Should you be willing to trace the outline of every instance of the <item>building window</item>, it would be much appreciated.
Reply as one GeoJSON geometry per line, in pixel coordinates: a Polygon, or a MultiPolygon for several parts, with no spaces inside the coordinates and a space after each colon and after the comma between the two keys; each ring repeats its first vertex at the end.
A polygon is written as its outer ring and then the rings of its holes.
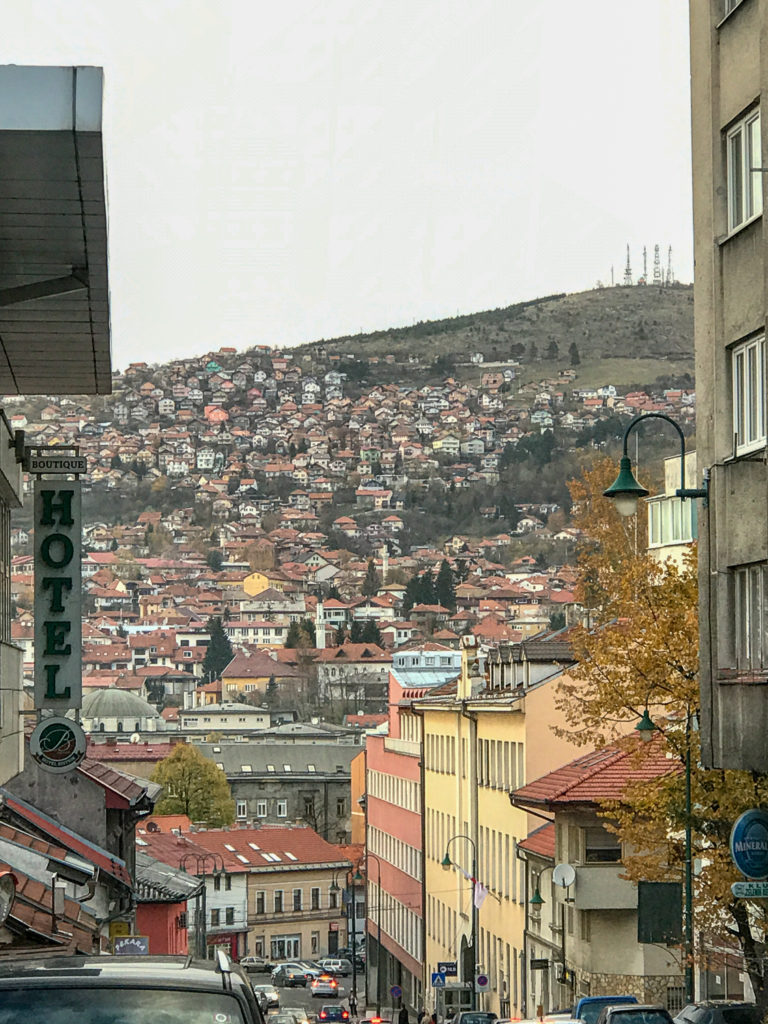
{"type": "Polygon", "coordinates": [[[617,836],[602,828],[585,828],[585,863],[615,863],[621,860],[621,846],[617,836]]]}
{"type": "Polygon", "coordinates": [[[247,800],[236,800],[236,817],[239,819],[245,819],[247,816],[247,800]]]}
{"type": "Polygon", "coordinates": [[[277,800],[277,817],[287,817],[287,800],[277,800]]]}
{"type": "Polygon", "coordinates": [[[317,931],[313,931],[310,936],[311,948],[311,954],[315,955],[319,953],[320,943],[320,933],[317,931]]]}
{"type": "Polygon", "coordinates": [[[214,875],[213,880],[213,888],[215,892],[219,892],[221,887],[221,879],[219,875],[214,875]]]}
{"type": "Polygon", "coordinates": [[[729,129],[726,133],[728,193],[728,227],[730,231],[762,212],[762,166],[760,132],[760,112],[756,109],[729,129]]]}
{"type": "Polygon", "coordinates": [[[338,798],[336,805],[336,810],[337,816],[342,817],[346,814],[346,802],[344,798],[338,798]]]}
{"type": "Polygon", "coordinates": [[[219,925],[220,921],[220,909],[211,909],[211,926],[214,927],[219,925]]]}
{"type": "Polygon", "coordinates": [[[761,336],[734,347],[731,352],[732,362],[733,397],[733,430],[736,454],[740,454],[765,445],[766,431],[765,393],[766,389],[765,338],[761,336]]]}
{"type": "Polygon", "coordinates": [[[697,503],[693,500],[682,501],[679,497],[660,496],[648,501],[648,546],[652,548],[668,545],[689,543],[697,538],[697,503]]]}
{"type": "Polygon", "coordinates": [[[273,959],[278,960],[297,960],[300,956],[300,936],[294,935],[292,936],[274,936],[271,941],[271,954],[273,959]]]}
{"type": "Polygon", "coordinates": [[[302,890],[299,888],[295,888],[293,891],[293,911],[302,911],[302,890]]]}
{"type": "Polygon", "coordinates": [[[232,885],[232,879],[230,875],[226,875],[224,880],[225,882],[225,891],[231,891],[232,885]]]}
{"type": "Polygon", "coordinates": [[[734,571],[735,653],[737,669],[760,669],[768,665],[768,639],[765,635],[766,603],[768,596],[768,587],[766,578],[768,567],[763,563],[743,567],[734,571]]]}
{"type": "Polygon", "coordinates": [[[265,895],[266,895],[264,891],[257,891],[256,894],[255,911],[257,915],[263,915],[266,911],[265,902],[266,904],[265,895]]]}
{"type": "Polygon", "coordinates": [[[284,908],[284,892],[281,890],[276,890],[274,893],[274,913],[282,913],[284,908]]]}
{"type": "Polygon", "coordinates": [[[337,909],[338,905],[338,893],[333,890],[329,890],[329,909],[337,909]]]}
{"type": "Polygon", "coordinates": [[[267,816],[267,800],[258,800],[257,803],[257,810],[256,808],[257,817],[262,818],[267,816]]]}
{"type": "Polygon", "coordinates": [[[226,907],[226,925],[234,925],[234,907],[226,907]]]}

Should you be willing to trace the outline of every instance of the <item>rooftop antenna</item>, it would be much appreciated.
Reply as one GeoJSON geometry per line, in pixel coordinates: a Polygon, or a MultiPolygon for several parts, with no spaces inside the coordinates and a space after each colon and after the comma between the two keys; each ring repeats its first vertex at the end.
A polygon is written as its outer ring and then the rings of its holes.
{"type": "Polygon", "coordinates": [[[675,281],[672,263],[672,249],[671,244],[668,248],[668,259],[666,277],[666,281],[667,285],[672,285],[675,281]]]}
{"type": "Polygon", "coordinates": [[[663,284],[661,271],[660,258],[660,248],[657,243],[654,248],[653,284],[660,286],[663,284]]]}
{"type": "Polygon", "coordinates": [[[630,258],[630,248],[628,243],[627,245],[627,256],[626,265],[624,273],[624,280],[623,282],[625,286],[631,286],[633,283],[630,258]]]}
{"type": "Polygon", "coordinates": [[[644,244],[643,249],[643,272],[642,277],[638,280],[638,284],[646,285],[647,283],[648,272],[647,269],[647,248],[644,244]]]}

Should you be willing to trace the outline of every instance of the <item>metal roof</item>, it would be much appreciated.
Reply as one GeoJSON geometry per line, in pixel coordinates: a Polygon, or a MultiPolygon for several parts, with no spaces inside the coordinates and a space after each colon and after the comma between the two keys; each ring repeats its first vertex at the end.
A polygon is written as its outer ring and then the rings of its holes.
{"type": "Polygon", "coordinates": [[[100,68],[0,66],[0,391],[7,394],[110,393],[111,385],[109,306],[107,267],[107,226],[101,120],[103,76],[100,68]]]}

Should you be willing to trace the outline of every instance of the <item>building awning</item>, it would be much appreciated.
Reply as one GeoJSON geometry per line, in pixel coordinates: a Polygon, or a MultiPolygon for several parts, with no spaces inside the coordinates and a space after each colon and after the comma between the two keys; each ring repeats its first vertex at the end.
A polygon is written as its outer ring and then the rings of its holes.
{"type": "Polygon", "coordinates": [[[102,69],[89,67],[40,67],[0,66],[0,394],[103,394],[111,391],[109,304],[107,266],[107,226],[102,138],[102,69]]]}

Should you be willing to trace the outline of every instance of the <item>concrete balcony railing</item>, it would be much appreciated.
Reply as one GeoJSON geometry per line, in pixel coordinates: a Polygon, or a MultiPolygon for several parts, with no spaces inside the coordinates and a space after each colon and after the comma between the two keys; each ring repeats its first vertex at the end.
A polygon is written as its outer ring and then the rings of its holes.
{"type": "Polygon", "coordinates": [[[387,751],[413,756],[419,756],[421,747],[418,742],[395,738],[386,737],[384,741],[384,749],[387,751]]]}
{"type": "Polygon", "coordinates": [[[636,909],[638,904],[637,886],[630,881],[619,877],[625,868],[619,863],[596,863],[576,866],[576,879],[572,894],[575,907],[580,910],[613,910],[636,909]]]}

